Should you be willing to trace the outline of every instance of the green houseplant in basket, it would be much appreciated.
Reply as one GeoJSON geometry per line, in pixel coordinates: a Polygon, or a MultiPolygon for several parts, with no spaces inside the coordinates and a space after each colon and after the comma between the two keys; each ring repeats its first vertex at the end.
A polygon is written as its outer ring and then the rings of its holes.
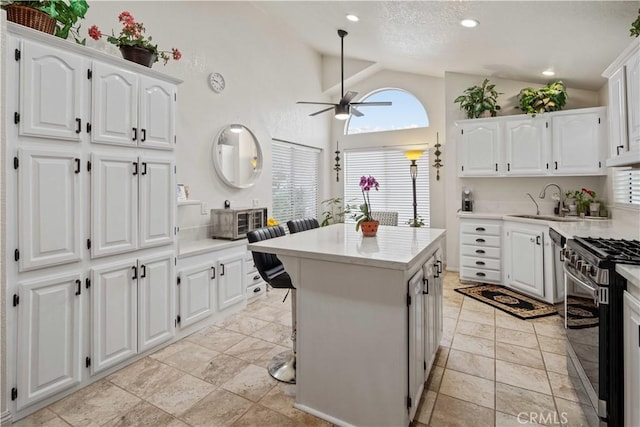
{"type": "Polygon", "coordinates": [[[536,90],[530,87],[522,89],[518,95],[519,108],[524,112],[533,116],[544,112],[559,111],[563,109],[567,99],[567,93],[564,85],[562,81],[556,81],[536,90]]]}
{"type": "Polygon", "coordinates": [[[454,103],[460,103],[460,108],[466,112],[467,118],[479,118],[485,111],[489,113],[491,117],[495,117],[497,113],[501,108],[497,103],[498,95],[503,94],[495,91],[495,85],[489,83],[489,79],[485,79],[480,87],[476,85],[465,89],[463,95],[458,96],[454,101],[454,103]]]}

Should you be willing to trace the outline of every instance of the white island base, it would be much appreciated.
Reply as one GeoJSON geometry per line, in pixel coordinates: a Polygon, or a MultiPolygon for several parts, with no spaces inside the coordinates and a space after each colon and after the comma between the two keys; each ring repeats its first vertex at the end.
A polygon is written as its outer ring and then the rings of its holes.
{"type": "Polygon", "coordinates": [[[408,426],[415,413],[425,380],[434,358],[441,331],[441,310],[438,304],[432,304],[430,310],[427,301],[427,282],[422,281],[423,271],[431,275],[431,296],[442,283],[435,276],[439,268],[434,257],[444,235],[444,230],[401,227],[380,227],[377,237],[366,238],[355,232],[353,224],[339,224],[248,245],[249,249],[278,254],[297,289],[297,351],[295,407],[338,425],[349,426],[408,426]]]}

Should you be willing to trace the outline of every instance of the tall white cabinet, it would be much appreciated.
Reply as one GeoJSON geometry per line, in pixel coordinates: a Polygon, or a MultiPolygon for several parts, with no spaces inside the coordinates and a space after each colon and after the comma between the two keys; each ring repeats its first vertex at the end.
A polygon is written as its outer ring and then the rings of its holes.
{"type": "Polygon", "coordinates": [[[175,175],[175,119],[178,81],[157,71],[10,23],[5,43],[3,105],[9,121],[5,121],[7,214],[3,232],[5,236],[6,293],[7,339],[7,390],[1,390],[16,418],[50,402],[54,398],[94,381],[111,368],[121,366],[140,354],[174,338],[176,325],[175,266],[177,262],[175,175]]]}

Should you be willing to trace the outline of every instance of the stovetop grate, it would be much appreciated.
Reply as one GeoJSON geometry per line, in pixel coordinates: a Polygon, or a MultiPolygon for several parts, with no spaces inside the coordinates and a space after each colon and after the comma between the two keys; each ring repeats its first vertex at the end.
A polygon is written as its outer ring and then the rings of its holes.
{"type": "Polygon", "coordinates": [[[588,237],[586,238],[576,238],[577,241],[590,252],[597,256],[601,259],[619,263],[634,264],[640,264],[640,241],[636,240],[614,239],[594,238],[588,237]]]}

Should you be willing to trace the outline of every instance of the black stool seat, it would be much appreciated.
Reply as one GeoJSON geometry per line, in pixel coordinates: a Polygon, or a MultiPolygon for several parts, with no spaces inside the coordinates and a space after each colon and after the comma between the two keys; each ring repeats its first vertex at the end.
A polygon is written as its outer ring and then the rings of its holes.
{"type": "Polygon", "coordinates": [[[312,229],[318,228],[319,226],[317,219],[313,218],[302,218],[288,221],[287,224],[290,233],[292,234],[312,229]]]}
{"type": "MultiPolygon", "coordinates": [[[[292,282],[282,263],[275,254],[271,254],[253,251],[251,252],[257,269],[263,280],[274,288],[293,288],[292,282]]],[[[284,227],[277,225],[254,230],[247,233],[248,242],[253,243],[286,235],[284,227]]]]}

